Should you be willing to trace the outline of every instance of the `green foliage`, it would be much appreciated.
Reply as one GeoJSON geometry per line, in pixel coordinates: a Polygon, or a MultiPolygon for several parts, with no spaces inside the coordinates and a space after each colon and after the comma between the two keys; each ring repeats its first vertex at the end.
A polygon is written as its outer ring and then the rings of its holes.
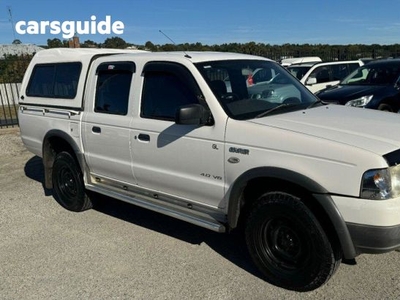
{"type": "Polygon", "coordinates": [[[155,45],[149,41],[145,44],[144,49],[151,51],[209,51],[232,52],[256,55],[266,57],[278,61],[284,58],[310,56],[319,56],[323,61],[344,60],[352,60],[362,58],[377,58],[400,57],[400,44],[388,45],[363,45],[359,44],[345,45],[337,45],[317,44],[313,45],[307,44],[294,44],[272,45],[268,44],[251,42],[247,43],[226,43],[218,45],[203,45],[200,43],[188,44],[190,43],[180,44],[173,44],[155,45]]]}
{"type": "Polygon", "coordinates": [[[0,83],[17,83],[22,82],[23,77],[26,70],[33,55],[20,55],[22,56],[14,55],[6,55],[0,59],[0,83]]]}
{"type": "MultiPolygon", "coordinates": [[[[147,41],[144,45],[135,45],[127,42],[118,36],[105,39],[104,43],[98,43],[88,40],[80,44],[82,48],[115,48],[122,49],[133,46],[139,49],[155,52],[160,51],[209,51],[232,52],[257,55],[269,58],[278,61],[284,58],[308,56],[319,56],[323,61],[342,60],[350,60],[362,58],[377,58],[400,57],[400,44],[388,45],[377,45],[379,44],[367,45],[358,44],[342,45],[314,44],[291,44],[273,45],[269,44],[252,42],[244,43],[227,43],[216,45],[204,45],[199,42],[195,43],[173,44],[169,43],[161,45],[152,43],[151,41],[147,41]]],[[[47,40],[47,48],[62,47],[68,47],[68,41],[55,38],[47,40]]]]}
{"type": "MultiPolygon", "coordinates": [[[[88,40],[80,44],[82,48],[117,48],[122,49],[133,46],[139,49],[151,51],[155,52],[160,51],[210,51],[231,52],[251,54],[269,58],[278,61],[284,58],[308,56],[319,56],[323,61],[342,60],[349,60],[363,58],[377,58],[400,57],[400,44],[386,45],[380,45],[376,44],[370,45],[355,44],[347,45],[309,44],[293,44],[273,45],[253,42],[243,43],[227,43],[216,45],[204,45],[199,42],[195,43],[171,44],[171,43],[160,45],[148,41],[143,45],[135,45],[128,43],[120,37],[114,37],[105,39],[104,43],[98,43],[88,40]]],[[[21,82],[25,71],[33,55],[6,55],[0,58],[0,83],[21,82]]],[[[56,38],[47,40],[47,48],[64,47],[68,47],[68,40],[62,40],[56,38]]],[[[20,40],[15,40],[13,44],[18,44],[20,40]]]]}
{"type": "Polygon", "coordinates": [[[60,39],[56,38],[52,39],[48,39],[47,42],[47,48],[57,48],[68,47],[69,45],[67,40],[61,41],[60,39]]]}
{"type": "Polygon", "coordinates": [[[81,44],[81,48],[98,48],[100,47],[99,44],[98,44],[95,42],[91,40],[85,40],[87,41],[83,41],[85,42],[81,44]]]}
{"type": "Polygon", "coordinates": [[[107,38],[103,44],[102,45],[103,48],[112,48],[121,49],[125,49],[129,46],[122,38],[118,37],[113,37],[111,38],[107,38]]]}

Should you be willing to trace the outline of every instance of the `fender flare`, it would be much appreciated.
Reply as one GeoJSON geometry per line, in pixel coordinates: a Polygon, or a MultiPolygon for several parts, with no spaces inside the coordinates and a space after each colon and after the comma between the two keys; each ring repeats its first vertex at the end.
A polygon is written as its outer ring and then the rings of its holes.
{"type": "Polygon", "coordinates": [[[344,220],[340,212],[326,189],[313,180],[299,173],[286,169],[274,167],[259,167],[247,171],[238,177],[233,184],[230,194],[228,209],[228,222],[229,228],[234,228],[237,226],[240,213],[241,203],[241,195],[248,182],[253,179],[265,177],[286,181],[302,187],[311,193],[315,199],[328,215],[332,224],[336,232],[343,251],[343,254],[346,259],[354,259],[357,255],[350,233],[344,220]]]}
{"type": "Polygon", "coordinates": [[[82,170],[85,170],[84,165],[84,157],[82,152],[80,148],[76,142],[69,134],[61,130],[55,129],[47,132],[43,139],[42,148],[43,161],[44,169],[44,174],[45,182],[44,184],[46,188],[51,189],[52,187],[52,168],[54,161],[55,156],[49,141],[51,138],[55,137],[63,139],[70,147],[74,152],[75,155],[82,170]]]}

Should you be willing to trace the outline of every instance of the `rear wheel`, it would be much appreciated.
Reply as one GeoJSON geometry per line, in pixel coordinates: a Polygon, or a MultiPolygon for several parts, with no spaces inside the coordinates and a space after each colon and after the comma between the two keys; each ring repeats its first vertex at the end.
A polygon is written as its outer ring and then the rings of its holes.
{"type": "Polygon", "coordinates": [[[280,192],[269,192],[260,197],[251,210],[246,226],[246,241],[251,257],[268,282],[287,289],[299,291],[308,291],[313,290],[324,284],[333,275],[340,263],[340,256],[328,239],[320,224],[311,212],[299,199],[292,195],[280,192]]]}
{"type": "Polygon", "coordinates": [[[73,156],[67,152],[60,152],[56,157],[53,166],[52,177],[53,185],[53,189],[55,193],[55,198],[60,205],[69,210],[78,212],[92,208],[92,203],[85,190],[82,172],[73,156]]]}

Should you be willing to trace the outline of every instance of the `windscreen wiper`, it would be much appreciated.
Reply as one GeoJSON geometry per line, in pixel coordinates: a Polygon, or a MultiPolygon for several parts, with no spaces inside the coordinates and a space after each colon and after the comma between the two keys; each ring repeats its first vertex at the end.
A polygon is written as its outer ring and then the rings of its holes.
{"type": "Polygon", "coordinates": [[[325,105],[329,104],[325,102],[319,99],[320,100],[317,100],[309,105],[307,108],[307,109],[312,108],[318,105],[325,105]]]}
{"type": "Polygon", "coordinates": [[[297,106],[301,103],[283,103],[270,109],[256,116],[255,118],[260,118],[265,116],[278,110],[282,110],[280,109],[296,106],[297,106]]]}

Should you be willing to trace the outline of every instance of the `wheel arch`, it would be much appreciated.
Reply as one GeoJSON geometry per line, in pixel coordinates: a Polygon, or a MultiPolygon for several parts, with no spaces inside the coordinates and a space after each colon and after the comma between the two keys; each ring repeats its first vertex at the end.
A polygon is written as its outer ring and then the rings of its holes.
{"type": "Polygon", "coordinates": [[[42,148],[43,158],[45,186],[46,188],[51,189],[53,185],[52,180],[52,170],[54,161],[57,154],[63,151],[69,152],[77,161],[83,171],[83,155],[80,148],[74,139],[67,133],[61,130],[50,130],[45,136],[43,140],[42,148]]]}
{"type": "Polygon", "coordinates": [[[228,227],[232,229],[236,228],[241,220],[245,218],[247,211],[251,205],[261,194],[267,191],[280,190],[294,192],[301,195],[306,195],[308,200],[305,203],[315,215],[319,221],[324,223],[324,227],[329,231],[340,244],[343,254],[346,259],[351,259],[356,258],[357,254],[348,229],[340,212],[326,189],[315,181],[299,173],[290,170],[274,167],[259,167],[247,171],[237,178],[232,187],[230,194],[228,210],[228,227]]]}

